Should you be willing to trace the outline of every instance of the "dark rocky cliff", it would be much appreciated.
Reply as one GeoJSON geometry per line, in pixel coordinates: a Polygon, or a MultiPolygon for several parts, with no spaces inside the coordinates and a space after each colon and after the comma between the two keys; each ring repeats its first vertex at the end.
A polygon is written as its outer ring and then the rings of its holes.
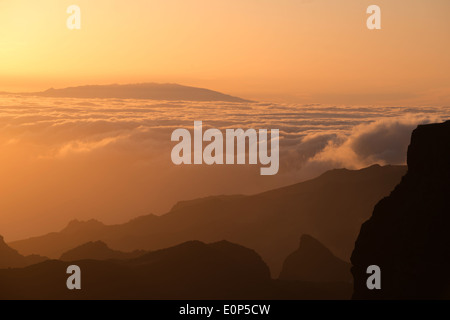
{"type": "Polygon", "coordinates": [[[450,298],[450,121],[440,124],[421,125],[413,132],[408,152],[408,171],[391,195],[381,200],[375,207],[372,217],[363,224],[351,258],[353,266],[352,271],[354,278],[354,299],[439,299],[450,298]],[[369,290],[366,286],[367,275],[366,270],[369,265],[378,265],[381,269],[381,290],[369,290]]]}

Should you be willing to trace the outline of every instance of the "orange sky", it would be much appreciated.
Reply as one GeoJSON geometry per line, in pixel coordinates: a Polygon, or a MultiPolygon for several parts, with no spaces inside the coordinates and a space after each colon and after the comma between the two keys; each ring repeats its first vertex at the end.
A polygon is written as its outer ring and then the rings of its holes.
{"type": "Polygon", "coordinates": [[[387,103],[444,104],[450,102],[450,43],[448,39],[450,28],[450,0],[374,0],[368,1],[340,0],[139,0],[58,0],[1,0],[0,8],[0,90],[10,91],[35,90],[73,85],[139,82],[172,82],[205,87],[250,98],[335,103],[387,103]],[[371,4],[378,4],[382,9],[382,31],[371,31],[366,28],[366,7],[371,4]],[[72,4],[80,5],[82,12],[82,29],[77,32],[66,29],[67,7],[72,4]]]}
{"type": "Polygon", "coordinates": [[[170,82],[203,87],[250,99],[295,102],[290,104],[259,103],[249,106],[207,103],[174,103],[131,101],[57,99],[29,97],[0,96],[0,234],[11,240],[61,229],[71,220],[96,218],[108,223],[119,223],[143,214],[167,212],[177,201],[218,194],[251,194],[301,181],[333,168],[359,168],[375,163],[403,163],[411,131],[419,123],[438,122],[449,118],[450,96],[450,0],[130,0],[0,0],[0,91],[35,91],[76,85],[148,82],[170,82]],[[262,179],[258,168],[224,167],[175,167],[170,160],[170,134],[175,128],[192,127],[193,121],[202,119],[210,127],[227,128],[231,127],[278,128],[283,132],[280,175],[262,179]],[[366,28],[366,9],[373,3],[382,8],[382,30],[371,31],[366,28]],[[74,3],[81,7],[82,30],[68,30],[66,8],[74,3]],[[435,106],[409,108],[409,105],[429,105],[435,106]],[[403,105],[396,109],[385,105],[403,105]],[[365,106],[348,106],[344,104],[361,104],[365,106]],[[325,105],[303,105],[317,102],[325,105]]]}

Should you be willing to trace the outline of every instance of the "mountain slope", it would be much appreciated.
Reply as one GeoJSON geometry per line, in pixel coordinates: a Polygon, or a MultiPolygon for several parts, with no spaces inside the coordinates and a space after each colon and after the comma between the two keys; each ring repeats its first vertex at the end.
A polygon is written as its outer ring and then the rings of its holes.
{"type": "Polygon", "coordinates": [[[115,250],[110,249],[104,242],[100,241],[96,241],[94,242],[89,242],[70,250],[66,252],[61,255],[60,260],[65,261],[72,261],[89,259],[98,260],[108,260],[113,259],[122,260],[135,258],[142,255],[147,252],[142,250],[138,250],[131,252],[123,252],[115,250]]]}
{"type": "Polygon", "coordinates": [[[218,243],[206,244],[196,241],[191,241],[174,247],[152,252],[138,258],[124,261],[104,261],[86,260],[71,262],[81,268],[82,290],[69,291],[65,286],[67,277],[66,269],[69,264],[59,261],[49,261],[24,269],[0,270],[0,282],[2,286],[0,293],[0,299],[199,299],[238,298],[254,296],[262,298],[271,283],[269,269],[258,255],[252,250],[224,241],[218,243]]]}
{"type": "Polygon", "coordinates": [[[321,282],[332,282],[336,281],[349,282],[352,280],[350,269],[351,265],[334,256],[333,253],[324,246],[319,241],[308,235],[302,235],[299,248],[287,257],[284,263],[279,279],[284,280],[314,281],[321,282]]]}
{"type": "Polygon", "coordinates": [[[355,286],[354,299],[450,299],[450,293],[450,209],[450,121],[441,124],[421,125],[413,132],[408,152],[408,172],[392,193],[377,204],[370,219],[362,225],[351,260],[353,264],[352,272],[355,286]],[[366,285],[367,276],[366,271],[369,265],[378,265],[381,270],[381,290],[369,290],[366,285]]]}
{"type": "Polygon", "coordinates": [[[5,268],[12,268],[23,267],[37,263],[47,260],[48,258],[35,255],[26,256],[22,256],[19,252],[9,247],[4,241],[3,237],[0,235],[0,269],[5,268]]]}
{"type": "Polygon", "coordinates": [[[67,290],[66,285],[68,263],[54,260],[45,262],[22,269],[14,269],[0,270],[0,282],[2,286],[0,293],[0,300],[13,299],[136,299],[175,299],[179,300],[206,299],[252,299],[348,299],[351,295],[351,285],[343,283],[321,283],[271,280],[268,267],[253,250],[225,241],[208,244],[197,241],[190,241],[176,246],[148,253],[138,258],[129,260],[110,260],[106,261],[86,260],[70,262],[81,268],[81,290],[67,290]]]}
{"type": "Polygon", "coordinates": [[[329,171],[317,178],[305,182],[251,196],[219,197],[210,197],[177,205],[167,214],[160,216],[149,215],[140,217],[120,225],[106,226],[97,221],[82,222],[74,221],[66,228],[60,232],[9,243],[12,247],[27,254],[38,253],[56,258],[69,249],[90,241],[101,241],[118,250],[129,251],[138,249],[153,250],[171,246],[194,239],[206,242],[225,240],[256,250],[268,264],[275,276],[279,274],[284,258],[298,247],[298,236],[305,233],[312,234],[341,259],[348,261],[361,225],[370,216],[374,205],[391,191],[405,173],[405,166],[373,166],[365,169],[355,171],[343,169],[329,171]]]}
{"type": "Polygon", "coordinates": [[[90,85],[57,89],[52,88],[42,92],[28,93],[24,95],[32,95],[48,97],[90,98],[106,98],[129,99],[139,99],[162,100],[176,101],[180,100],[189,101],[213,101],[236,102],[250,102],[247,100],[243,99],[207,89],[173,84],[142,83],[140,84],[134,84],[120,85],[116,84],[110,85],[90,85]]]}

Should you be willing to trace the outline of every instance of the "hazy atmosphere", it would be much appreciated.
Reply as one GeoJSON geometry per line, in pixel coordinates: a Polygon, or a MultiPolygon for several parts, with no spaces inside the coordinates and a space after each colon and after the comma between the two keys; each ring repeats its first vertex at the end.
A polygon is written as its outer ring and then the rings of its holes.
{"type": "Polygon", "coordinates": [[[261,103],[193,102],[174,102],[145,100],[48,98],[15,96],[0,97],[0,173],[2,177],[0,211],[0,233],[10,240],[60,229],[74,218],[85,220],[95,218],[107,223],[123,222],[140,215],[152,213],[163,214],[180,200],[222,194],[254,193],[312,178],[332,168],[360,168],[374,164],[404,164],[411,131],[420,123],[438,122],[450,117],[450,107],[397,107],[309,105],[261,103]],[[280,128],[280,172],[274,176],[260,176],[259,165],[247,166],[175,166],[170,159],[171,148],[176,144],[169,139],[175,128],[193,128],[193,121],[201,119],[205,128],[280,128]]]}
{"type": "Polygon", "coordinates": [[[9,241],[63,227],[68,220],[96,218],[108,223],[122,222],[142,214],[163,213],[180,200],[218,194],[254,193],[312,178],[333,167],[359,168],[373,164],[403,164],[412,129],[418,124],[446,120],[449,115],[450,98],[448,1],[377,1],[382,8],[383,29],[372,32],[365,27],[368,1],[301,0],[189,1],[96,1],[78,0],[81,11],[81,30],[69,30],[66,25],[68,1],[8,1],[0,1],[0,91],[21,92],[90,84],[165,82],[202,87],[256,101],[252,103],[182,102],[118,99],[80,99],[3,95],[0,99],[0,163],[2,200],[0,204],[0,231],[9,241]],[[276,176],[262,177],[258,174],[259,166],[174,166],[170,160],[170,134],[174,129],[182,127],[192,128],[194,120],[202,120],[205,127],[224,129],[230,127],[280,129],[280,171],[276,176]]]}
{"type": "Polygon", "coordinates": [[[143,313],[166,314],[169,319],[188,316],[211,317],[269,314],[269,310],[256,312],[257,307],[271,307],[271,318],[282,319],[304,312],[305,304],[295,305],[294,300],[401,299],[450,299],[450,183],[450,0],[93,0],[0,0],[0,300],[122,300],[147,300],[143,313]]]}

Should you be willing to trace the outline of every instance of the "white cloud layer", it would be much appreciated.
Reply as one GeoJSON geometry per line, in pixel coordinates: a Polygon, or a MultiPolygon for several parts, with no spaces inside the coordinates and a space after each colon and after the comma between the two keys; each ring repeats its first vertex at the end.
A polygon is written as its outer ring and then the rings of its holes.
{"type": "Polygon", "coordinates": [[[35,220],[48,221],[42,228],[42,232],[64,226],[68,220],[75,218],[83,219],[96,218],[108,223],[121,222],[141,214],[166,212],[176,201],[215,194],[253,193],[293,183],[316,176],[329,169],[340,167],[356,169],[374,164],[404,164],[411,132],[418,124],[443,121],[450,118],[450,107],[415,107],[288,105],[265,103],[222,103],[168,102],[164,101],[38,98],[13,96],[2,96],[0,101],[0,172],[2,179],[0,190],[5,200],[0,203],[0,233],[13,238],[28,236],[31,231],[35,232],[35,220]],[[170,154],[173,143],[169,140],[173,130],[182,127],[192,129],[194,120],[203,120],[204,130],[211,127],[220,129],[233,128],[280,129],[280,173],[273,177],[260,177],[259,166],[201,166],[177,167],[172,164],[170,154]]]}

